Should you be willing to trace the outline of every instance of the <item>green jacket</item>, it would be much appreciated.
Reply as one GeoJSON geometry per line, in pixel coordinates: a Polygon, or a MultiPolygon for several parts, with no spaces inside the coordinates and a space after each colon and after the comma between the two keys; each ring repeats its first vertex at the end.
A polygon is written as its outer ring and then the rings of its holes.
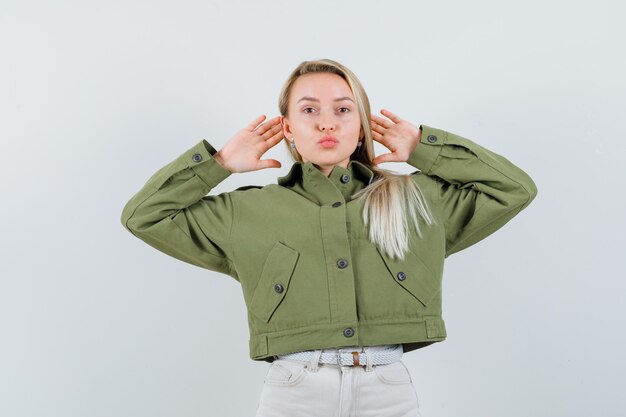
{"type": "Polygon", "coordinates": [[[361,214],[362,200],[351,200],[351,195],[371,183],[374,173],[364,164],[352,160],[346,169],[335,165],[328,178],[311,163],[295,162],[287,175],[277,178],[277,184],[244,187],[214,195],[206,195],[232,173],[213,159],[216,149],[204,139],[155,173],[122,209],[121,222],[132,234],[160,251],[185,262],[230,276],[240,283],[248,314],[250,359],[271,362],[280,354],[310,349],[401,343],[405,353],[445,339],[446,331],[442,313],[442,276],[445,258],[481,240],[501,227],[528,205],[537,194],[536,185],[526,173],[505,158],[461,136],[421,124],[422,138],[406,163],[420,169],[409,174],[421,189],[438,224],[421,228],[424,237],[411,236],[410,251],[403,261],[386,257],[368,238],[361,214]]]}

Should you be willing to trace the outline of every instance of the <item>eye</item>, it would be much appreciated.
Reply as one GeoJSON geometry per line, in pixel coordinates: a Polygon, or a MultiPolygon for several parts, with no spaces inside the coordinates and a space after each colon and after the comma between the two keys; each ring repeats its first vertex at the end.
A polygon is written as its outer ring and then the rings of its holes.
{"type": "Polygon", "coordinates": [[[302,110],[306,113],[311,113],[306,111],[306,110],[311,109],[312,109],[312,107],[307,107],[302,110]]]}
{"type": "Polygon", "coordinates": [[[346,107],[342,107],[342,108],[339,109],[342,110],[340,109],[345,109],[348,111],[342,113],[348,113],[346,112],[350,111],[350,109],[346,107]]]}

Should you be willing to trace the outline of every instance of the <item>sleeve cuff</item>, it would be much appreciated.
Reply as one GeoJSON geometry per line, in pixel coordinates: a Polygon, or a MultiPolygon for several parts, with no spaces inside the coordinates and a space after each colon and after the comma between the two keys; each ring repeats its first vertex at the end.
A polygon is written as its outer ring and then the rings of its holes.
{"type": "Polygon", "coordinates": [[[205,139],[203,139],[186,152],[186,158],[188,165],[210,188],[213,188],[232,174],[233,173],[221,165],[213,156],[218,151],[205,139]]]}
{"type": "Polygon", "coordinates": [[[421,124],[420,129],[422,131],[420,140],[414,149],[406,162],[412,166],[421,170],[428,176],[431,172],[433,166],[437,160],[443,147],[447,140],[447,135],[446,131],[421,124]]]}

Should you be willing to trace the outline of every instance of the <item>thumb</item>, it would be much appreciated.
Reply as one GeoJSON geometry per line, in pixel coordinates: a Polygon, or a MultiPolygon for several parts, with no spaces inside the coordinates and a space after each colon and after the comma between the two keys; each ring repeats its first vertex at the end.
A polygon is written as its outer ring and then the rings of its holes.
{"type": "Polygon", "coordinates": [[[377,165],[381,163],[388,162],[392,161],[392,154],[390,153],[385,153],[387,154],[382,154],[377,156],[372,160],[372,164],[377,165]]]}
{"type": "Polygon", "coordinates": [[[260,169],[269,168],[281,168],[282,166],[280,162],[274,159],[266,159],[262,160],[259,160],[259,164],[256,166],[260,169]]]}

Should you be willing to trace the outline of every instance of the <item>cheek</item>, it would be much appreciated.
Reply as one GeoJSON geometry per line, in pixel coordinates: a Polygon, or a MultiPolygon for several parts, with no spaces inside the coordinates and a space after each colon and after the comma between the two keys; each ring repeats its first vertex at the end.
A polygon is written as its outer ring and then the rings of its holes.
{"type": "Polygon", "coordinates": [[[312,118],[304,116],[300,116],[294,119],[294,126],[295,130],[299,130],[304,132],[316,127],[315,121],[312,118]]]}
{"type": "Polygon", "coordinates": [[[361,128],[362,127],[359,119],[356,119],[351,125],[351,130],[357,134],[357,136],[360,132],[361,128]]]}
{"type": "Polygon", "coordinates": [[[358,129],[361,125],[360,118],[358,114],[354,113],[353,116],[350,121],[352,126],[353,126],[358,129]]]}

